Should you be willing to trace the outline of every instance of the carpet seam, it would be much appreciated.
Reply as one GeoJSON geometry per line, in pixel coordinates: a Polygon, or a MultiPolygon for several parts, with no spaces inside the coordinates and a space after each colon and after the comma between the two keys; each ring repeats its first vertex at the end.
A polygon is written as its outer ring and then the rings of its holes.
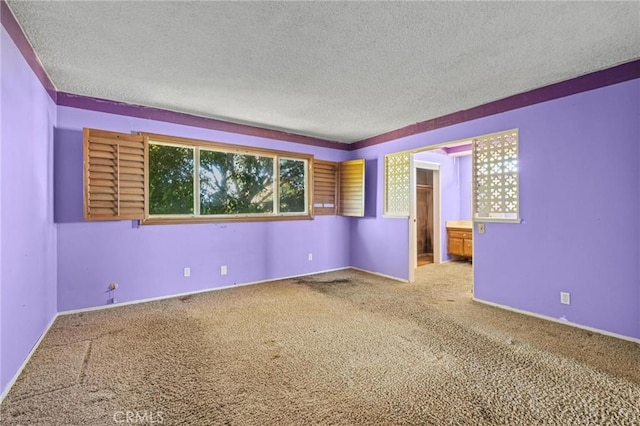
{"type": "Polygon", "coordinates": [[[83,359],[83,361],[80,372],[79,385],[85,384],[85,380],[87,375],[87,368],[92,348],[93,340],[89,340],[89,344],[87,350],[83,359]]]}

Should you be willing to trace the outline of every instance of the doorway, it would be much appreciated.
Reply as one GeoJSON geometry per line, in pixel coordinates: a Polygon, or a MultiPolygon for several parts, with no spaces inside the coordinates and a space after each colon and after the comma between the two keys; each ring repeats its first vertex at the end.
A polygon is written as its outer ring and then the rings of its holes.
{"type": "Polygon", "coordinates": [[[434,200],[433,199],[433,170],[423,169],[418,168],[416,171],[416,231],[417,245],[417,267],[433,263],[434,259],[434,237],[433,233],[435,226],[433,219],[434,200]]]}
{"type": "Polygon", "coordinates": [[[414,159],[412,155],[411,162],[411,172],[410,176],[412,184],[411,199],[412,212],[410,222],[410,259],[411,269],[431,263],[441,263],[441,230],[439,226],[441,214],[440,183],[440,164],[427,161],[414,159]],[[424,232],[418,232],[418,223],[419,219],[424,232]],[[419,196],[421,200],[421,208],[418,207],[418,200],[419,196]],[[427,264],[424,260],[430,260],[427,264]],[[417,184],[420,179],[420,185],[417,184]]]}
{"type": "Polygon", "coordinates": [[[448,229],[455,222],[465,222],[465,226],[469,226],[469,233],[473,232],[471,225],[471,184],[472,148],[469,139],[415,150],[410,155],[410,173],[409,186],[410,190],[409,251],[409,282],[414,281],[417,268],[430,268],[435,265],[457,259],[450,249],[447,236],[448,229]],[[428,210],[430,197],[433,202],[433,208],[428,210]],[[430,251],[433,251],[433,265],[427,262],[431,260],[430,251]],[[432,192],[429,198],[429,186],[432,192]]]}

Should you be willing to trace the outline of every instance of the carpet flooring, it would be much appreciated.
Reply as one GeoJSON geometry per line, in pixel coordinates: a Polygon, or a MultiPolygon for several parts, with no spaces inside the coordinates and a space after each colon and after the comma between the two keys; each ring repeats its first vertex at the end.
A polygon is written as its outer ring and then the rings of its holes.
{"type": "Polygon", "coordinates": [[[419,269],[416,283],[405,284],[353,270],[349,270],[59,317],[0,407],[1,425],[105,425],[124,424],[225,425],[640,425],[640,345],[480,304],[471,300],[471,264],[453,262],[441,265],[428,265],[419,269]]]}

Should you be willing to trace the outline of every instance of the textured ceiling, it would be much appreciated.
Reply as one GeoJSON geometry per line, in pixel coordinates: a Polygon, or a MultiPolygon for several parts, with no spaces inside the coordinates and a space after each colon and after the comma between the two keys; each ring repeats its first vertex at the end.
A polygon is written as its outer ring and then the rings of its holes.
{"type": "Polygon", "coordinates": [[[65,2],[8,1],[58,91],[162,108],[343,142],[351,142],[639,58],[640,54],[640,2],[328,2],[65,2]]]}

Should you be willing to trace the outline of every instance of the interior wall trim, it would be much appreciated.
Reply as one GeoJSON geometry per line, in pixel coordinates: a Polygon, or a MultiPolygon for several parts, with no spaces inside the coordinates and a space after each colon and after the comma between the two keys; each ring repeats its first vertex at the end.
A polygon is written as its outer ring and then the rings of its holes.
{"type": "Polygon", "coordinates": [[[352,268],[349,266],[342,267],[305,273],[289,276],[236,284],[217,287],[206,288],[197,290],[166,295],[123,302],[119,302],[114,304],[101,305],[83,308],[61,311],[58,312],[58,316],[74,314],[114,308],[130,305],[158,301],[211,292],[221,290],[225,290],[234,288],[278,281],[282,281],[290,279],[343,270],[352,268]]]}
{"type": "Polygon", "coordinates": [[[604,330],[571,322],[540,314],[492,302],[477,298],[473,295],[472,300],[479,303],[502,309],[529,316],[581,329],[588,331],[615,338],[632,342],[640,345],[640,339],[604,330]]]}
{"type": "Polygon", "coordinates": [[[420,122],[349,144],[249,125],[236,123],[157,108],[137,105],[57,91],[54,85],[5,0],[0,0],[0,12],[2,24],[46,90],[57,105],[166,122],[221,131],[347,151],[352,151],[488,116],[580,93],[635,79],[640,78],[640,58],[632,61],[511,96],[461,111],[420,122]]]}
{"type": "Polygon", "coordinates": [[[19,377],[31,358],[49,331],[60,314],[55,313],[36,342],[26,357],[21,365],[11,379],[7,384],[5,388],[0,394],[0,405],[4,399],[7,395],[19,377]]]}
{"type": "Polygon", "coordinates": [[[493,115],[536,104],[557,99],[627,81],[640,78],[640,58],[636,60],[553,84],[545,86],[522,93],[514,95],[466,110],[456,112],[411,125],[356,142],[350,145],[351,150],[355,150],[453,125],[484,117],[493,115]]]}
{"type": "Polygon", "coordinates": [[[57,91],[53,83],[45,70],[36,53],[6,2],[5,0],[0,0],[0,19],[1,23],[14,43],[53,101],[57,102],[57,91]]]}
{"type": "Polygon", "coordinates": [[[390,275],[385,274],[376,272],[361,268],[353,266],[351,266],[347,269],[351,269],[382,277],[390,279],[396,281],[406,283],[410,282],[408,280],[390,275]]]}
{"type": "Polygon", "coordinates": [[[107,113],[171,123],[231,133],[271,139],[308,145],[341,150],[350,150],[349,144],[287,132],[231,122],[184,113],[152,107],[131,104],[63,92],[57,92],[57,105],[107,113]]]}
{"type": "Polygon", "coordinates": [[[157,108],[125,103],[76,94],[65,93],[57,90],[20,25],[5,0],[0,0],[0,16],[2,25],[19,50],[26,61],[54,102],[59,106],[66,106],[89,110],[160,121],[220,131],[321,147],[348,151],[350,148],[349,144],[261,127],[236,123],[157,108]]]}

